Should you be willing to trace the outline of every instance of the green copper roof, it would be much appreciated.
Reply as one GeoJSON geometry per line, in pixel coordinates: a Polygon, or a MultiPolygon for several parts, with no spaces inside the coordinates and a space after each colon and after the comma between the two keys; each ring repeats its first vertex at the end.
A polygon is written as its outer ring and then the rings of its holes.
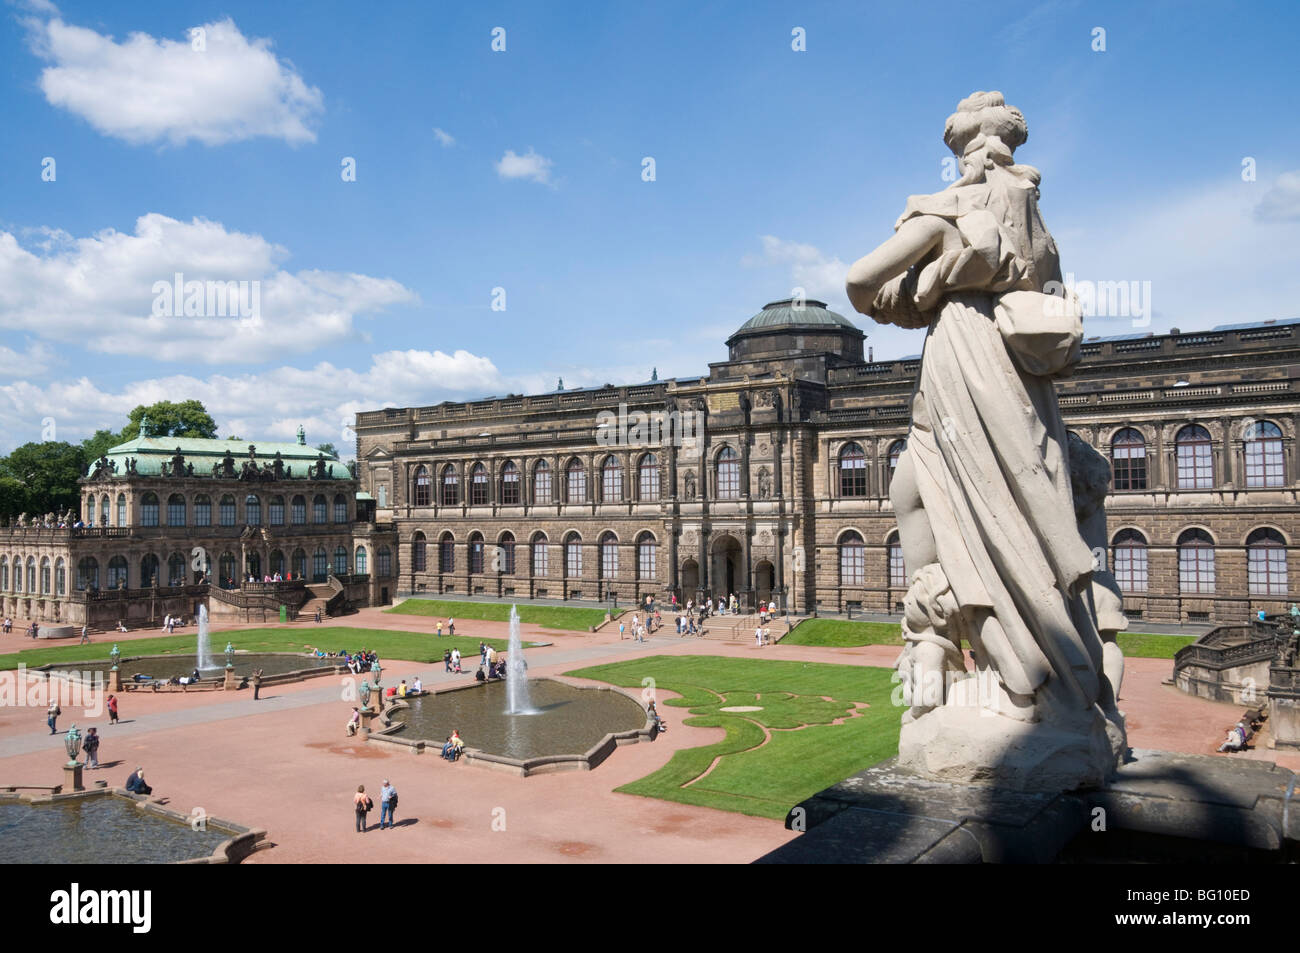
{"type": "MultiPolygon", "coordinates": [[[[234,459],[237,471],[249,457],[249,447],[254,448],[256,461],[261,465],[272,461],[278,452],[284,464],[293,466],[293,476],[306,477],[308,464],[316,461],[323,452],[301,443],[168,437],[139,437],[108,449],[106,456],[118,464],[117,474],[125,474],[125,459],[129,457],[136,459],[136,470],[139,475],[158,475],[161,471],[161,464],[170,460],[178,450],[195,468],[195,475],[210,476],[213,463],[222,460],[228,452],[234,459]]],[[[334,467],[333,477],[337,479],[351,479],[349,470],[334,454],[323,454],[325,461],[334,467]]]]}
{"type": "Polygon", "coordinates": [[[837,327],[861,332],[850,320],[839,314],[830,310],[824,302],[806,299],[797,307],[793,298],[770,303],[738,329],[737,334],[791,328],[837,327]]]}

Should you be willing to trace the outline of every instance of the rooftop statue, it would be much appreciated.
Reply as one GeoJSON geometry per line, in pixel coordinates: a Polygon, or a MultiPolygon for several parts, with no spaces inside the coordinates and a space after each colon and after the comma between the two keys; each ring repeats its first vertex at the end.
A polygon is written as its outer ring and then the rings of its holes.
{"type": "Polygon", "coordinates": [[[904,711],[899,766],[942,780],[987,782],[1023,790],[1064,790],[1101,781],[1113,772],[1127,747],[1123,718],[1114,705],[1123,658],[1113,644],[1114,627],[1122,624],[1118,594],[1101,580],[1105,548],[1103,459],[1080,459],[1076,483],[1084,500],[1073,494],[1071,450],[1052,384],[1078,361],[1083,328],[1077,300],[1047,293],[1062,286],[1057,248],[1038,211],[1039,172],[1014,162],[1013,151],[1027,140],[1026,119],[997,92],[977,92],[963,100],[947,121],[943,139],[958,159],[961,178],[940,193],[910,196],[892,237],[850,268],[846,289],[855,308],[880,323],[927,330],[908,439],[889,487],[911,583],[904,600],[904,650],[899,660],[904,711]],[[1094,536],[1100,511],[1100,562],[1079,527],[1094,536]],[[962,647],[969,649],[974,670],[967,670],[962,647]]]}

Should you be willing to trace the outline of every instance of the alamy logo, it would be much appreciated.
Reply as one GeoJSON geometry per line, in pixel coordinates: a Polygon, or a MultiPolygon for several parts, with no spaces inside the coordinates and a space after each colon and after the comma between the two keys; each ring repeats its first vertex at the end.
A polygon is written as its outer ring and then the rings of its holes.
{"type": "Polygon", "coordinates": [[[151,289],[153,294],[152,313],[154,317],[235,317],[260,319],[260,280],[214,281],[185,280],[182,272],[176,272],[172,282],[161,280],[155,282],[151,289]]]}
{"type": "Polygon", "coordinates": [[[626,403],[620,403],[618,412],[602,411],[597,415],[595,435],[597,444],[606,447],[656,448],[675,445],[687,457],[698,457],[703,440],[704,416],[702,411],[629,411],[626,403]]]}
{"type": "Polygon", "coordinates": [[[150,890],[82,890],[75,881],[68,890],[56,890],[51,895],[50,922],[57,925],[99,924],[130,924],[136,934],[147,933],[151,930],[151,910],[152,896],[150,890]]]}

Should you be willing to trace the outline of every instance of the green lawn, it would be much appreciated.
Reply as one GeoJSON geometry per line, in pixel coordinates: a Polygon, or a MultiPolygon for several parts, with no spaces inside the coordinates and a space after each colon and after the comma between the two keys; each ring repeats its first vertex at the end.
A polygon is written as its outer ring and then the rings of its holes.
{"type": "Polygon", "coordinates": [[[727,736],[718,743],[680,751],[660,770],[617,790],[626,793],[780,819],[798,802],[897,752],[901,711],[891,703],[891,670],[835,664],[721,658],[709,656],[672,657],[654,656],[568,672],[572,676],[597,679],[644,692],[647,684],[683,695],[681,699],[661,701],[661,714],[673,731],[677,724],[723,728],[727,736]],[[723,713],[721,707],[761,705],[761,712],[723,713]],[[869,704],[839,726],[829,722],[845,717],[857,701],[869,704]],[[688,708],[690,717],[674,717],[674,708],[688,708]]]}
{"type": "MultiPolygon", "coordinates": [[[[781,644],[833,647],[850,647],[880,644],[902,646],[900,625],[888,623],[831,619],[810,619],[800,624],[785,638],[781,640],[781,644]]],[[[1117,640],[1126,657],[1157,658],[1172,659],[1179,648],[1196,641],[1194,636],[1125,632],[1118,635],[1117,640]]]]}
{"type": "MultiPolygon", "coordinates": [[[[229,640],[237,650],[256,652],[301,652],[306,644],[328,651],[358,651],[363,647],[377,653],[381,660],[399,659],[423,662],[441,661],[444,650],[458,648],[467,660],[477,656],[479,639],[461,636],[437,638],[429,633],[324,626],[289,629],[254,629],[212,633],[213,653],[219,655],[229,640]]],[[[34,667],[54,662],[62,663],[107,659],[114,641],[106,634],[101,634],[92,645],[43,646],[0,656],[0,670],[16,668],[19,663],[34,667]]],[[[195,651],[196,634],[182,634],[118,643],[124,655],[191,654],[195,651]]],[[[496,650],[507,650],[505,639],[483,639],[496,650]]]]}
{"type": "MultiPolygon", "coordinates": [[[[429,617],[484,620],[505,622],[509,620],[510,604],[463,602],[412,598],[386,611],[391,613],[429,617]]],[[[606,610],[594,608],[573,608],[566,606],[542,606],[526,604],[518,606],[521,622],[536,624],[543,627],[565,630],[586,631],[605,620],[606,610]]]]}

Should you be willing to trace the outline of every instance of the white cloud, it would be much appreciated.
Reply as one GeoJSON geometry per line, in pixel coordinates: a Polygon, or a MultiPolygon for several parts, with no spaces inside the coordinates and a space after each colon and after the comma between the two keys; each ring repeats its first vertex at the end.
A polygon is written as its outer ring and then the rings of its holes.
{"type": "Polygon", "coordinates": [[[844,280],[849,267],[837,257],[829,256],[813,245],[784,240],[772,235],[759,236],[763,247],[762,256],[746,255],[742,262],[747,268],[777,265],[789,267],[788,276],[792,283],[789,296],[793,295],[795,288],[802,288],[806,297],[836,305],[846,300],[844,280]]]}
{"type": "Polygon", "coordinates": [[[440,128],[436,127],[432,130],[435,137],[441,146],[448,148],[455,145],[456,141],[454,137],[440,128]]]}
{"type": "Polygon", "coordinates": [[[209,146],[264,136],[296,143],[316,141],[310,124],[323,107],[321,90],[308,85],[293,67],[273,54],[269,39],[247,39],[230,18],[189,29],[182,40],[158,38],[137,31],[120,43],[108,36],[55,19],[47,22],[29,21],[33,51],[49,63],[38,83],[48,102],[86,119],[98,132],[136,144],[166,141],[178,145],[193,139],[209,146]]]}
{"type": "Polygon", "coordinates": [[[518,155],[512,150],[507,150],[502,158],[495,165],[498,175],[503,179],[525,179],[548,185],[552,183],[550,178],[553,161],[537,153],[531,148],[523,155],[518,155]]]}
{"type": "Polygon", "coordinates": [[[308,270],[292,273],[277,267],[288,251],[256,234],[228,231],[219,223],[198,219],[185,223],[154,212],[139,217],[133,235],[108,228],[90,237],[77,238],[57,229],[40,229],[30,251],[11,233],[0,231],[0,328],[21,331],[111,354],[145,355],[156,359],[210,363],[248,363],[302,353],[357,336],[354,317],[415,300],[415,295],[396,280],[351,273],[308,270]],[[247,282],[244,314],[227,317],[211,313],[205,293],[202,316],[183,316],[185,301],[162,302],[179,272],[186,282],[247,282]]]}
{"type": "Polygon", "coordinates": [[[1283,173],[1276,182],[1262,198],[1254,210],[1255,217],[1260,221],[1272,223],[1300,221],[1300,170],[1283,173]]]}
{"type": "Polygon", "coordinates": [[[0,453],[28,440],[38,440],[43,419],[53,417],[61,439],[78,440],[100,428],[121,429],[133,407],[161,400],[199,399],[218,422],[220,434],[253,439],[293,439],[299,424],[305,426],[310,444],[333,442],[346,454],[344,430],[354,423],[356,411],[396,405],[426,405],[459,395],[471,398],[504,390],[503,379],[490,359],[460,349],[452,353],[410,350],[375,353],[367,370],[357,371],[322,362],[311,368],[281,367],[257,373],[200,377],[182,374],[137,381],[115,389],[104,389],[87,377],[45,384],[24,380],[0,387],[0,453]]]}
{"type": "Polygon", "coordinates": [[[25,351],[17,351],[0,343],[0,379],[7,379],[45,374],[54,362],[54,352],[50,347],[42,342],[28,340],[25,351]]]}

